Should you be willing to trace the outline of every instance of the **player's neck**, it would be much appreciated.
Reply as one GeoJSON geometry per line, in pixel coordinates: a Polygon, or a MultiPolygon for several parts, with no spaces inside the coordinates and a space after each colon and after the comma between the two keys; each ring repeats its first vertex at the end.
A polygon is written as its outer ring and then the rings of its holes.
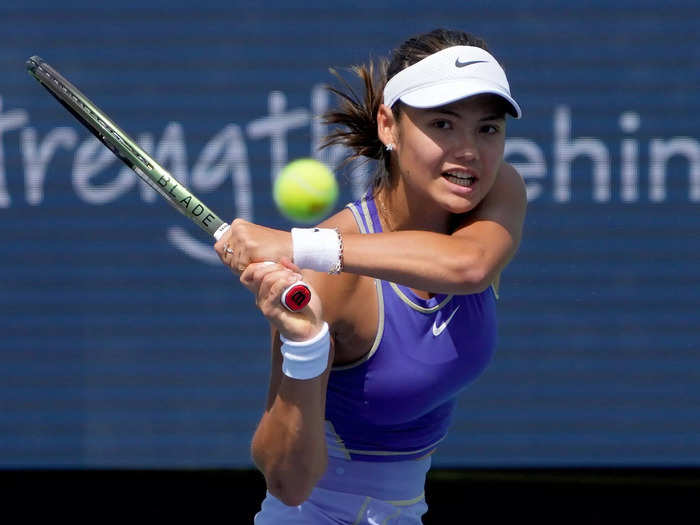
{"type": "Polygon", "coordinates": [[[450,214],[436,206],[431,206],[422,198],[412,196],[405,186],[399,182],[384,187],[377,194],[375,199],[384,231],[416,230],[431,231],[442,233],[448,233],[450,220],[450,214]]]}

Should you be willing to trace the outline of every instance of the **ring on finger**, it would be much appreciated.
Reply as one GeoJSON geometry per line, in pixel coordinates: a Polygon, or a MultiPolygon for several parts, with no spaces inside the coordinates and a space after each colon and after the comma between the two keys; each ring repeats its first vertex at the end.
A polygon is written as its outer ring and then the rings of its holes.
{"type": "Polygon", "coordinates": [[[234,253],[232,249],[230,247],[228,243],[225,246],[225,252],[229,254],[233,254],[234,253]]]}

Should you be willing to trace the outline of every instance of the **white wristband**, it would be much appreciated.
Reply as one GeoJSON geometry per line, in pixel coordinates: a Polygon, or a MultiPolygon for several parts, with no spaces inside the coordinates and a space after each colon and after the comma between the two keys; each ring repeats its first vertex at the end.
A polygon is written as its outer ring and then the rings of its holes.
{"type": "Polygon", "coordinates": [[[293,247],[293,263],[303,269],[307,269],[334,274],[340,273],[342,269],[342,239],[338,230],[327,228],[291,228],[293,247]]]}
{"type": "Polygon", "coordinates": [[[283,343],[281,349],[283,357],[282,369],[285,375],[291,378],[303,380],[315,378],[322,374],[327,368],[330,346],[330,337],[328,324],[324,322],[320,332],[311,339],[304,341],[292,341],[280,335],[280,339],[283,343]]]}

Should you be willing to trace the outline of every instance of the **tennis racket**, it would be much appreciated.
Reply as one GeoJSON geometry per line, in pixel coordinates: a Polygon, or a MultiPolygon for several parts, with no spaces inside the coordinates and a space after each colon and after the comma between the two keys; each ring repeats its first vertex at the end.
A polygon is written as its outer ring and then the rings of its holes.
{"type": "MultiPolygon", "coordinates": [[[[160,165],[79,90],[56,70],[38,56],[33,56],[26,61],[27,71],[45,88],[79,121],[123,162],[176,209],[218,241],[230,225],[222,220],[187,188],[160,165]]],[[[297,282],[286,289],[281,297],[282,304],[291,311],[301,310],[307,305],[311,297],[310,288],[303,282],[297,282]]]]}

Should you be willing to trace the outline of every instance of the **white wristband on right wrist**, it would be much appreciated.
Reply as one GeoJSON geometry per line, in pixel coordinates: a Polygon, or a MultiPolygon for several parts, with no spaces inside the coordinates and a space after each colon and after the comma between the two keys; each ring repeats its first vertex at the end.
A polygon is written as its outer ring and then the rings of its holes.
{"type": "Polygon", "coordinates": [[[330,274],[337,274],[342,271],[343,259],[343,247],[341,234],[337,229],[323,228],[292,228],[293,262],[302,269],[310,269],[315,271],[326,272],[330,274]]]}
{"type": "Polygon", "coordinates": [[[291,378],[300,380],[311,379],[319,376],[327,369],[330,347],[330,337],[328,324],[324,322],[320,332],[311,339],[304,341],[292,341],[280,335],[280,339],[282,342],[281,352],[283,356],[282,370],[284,374],[291,378]]]}

